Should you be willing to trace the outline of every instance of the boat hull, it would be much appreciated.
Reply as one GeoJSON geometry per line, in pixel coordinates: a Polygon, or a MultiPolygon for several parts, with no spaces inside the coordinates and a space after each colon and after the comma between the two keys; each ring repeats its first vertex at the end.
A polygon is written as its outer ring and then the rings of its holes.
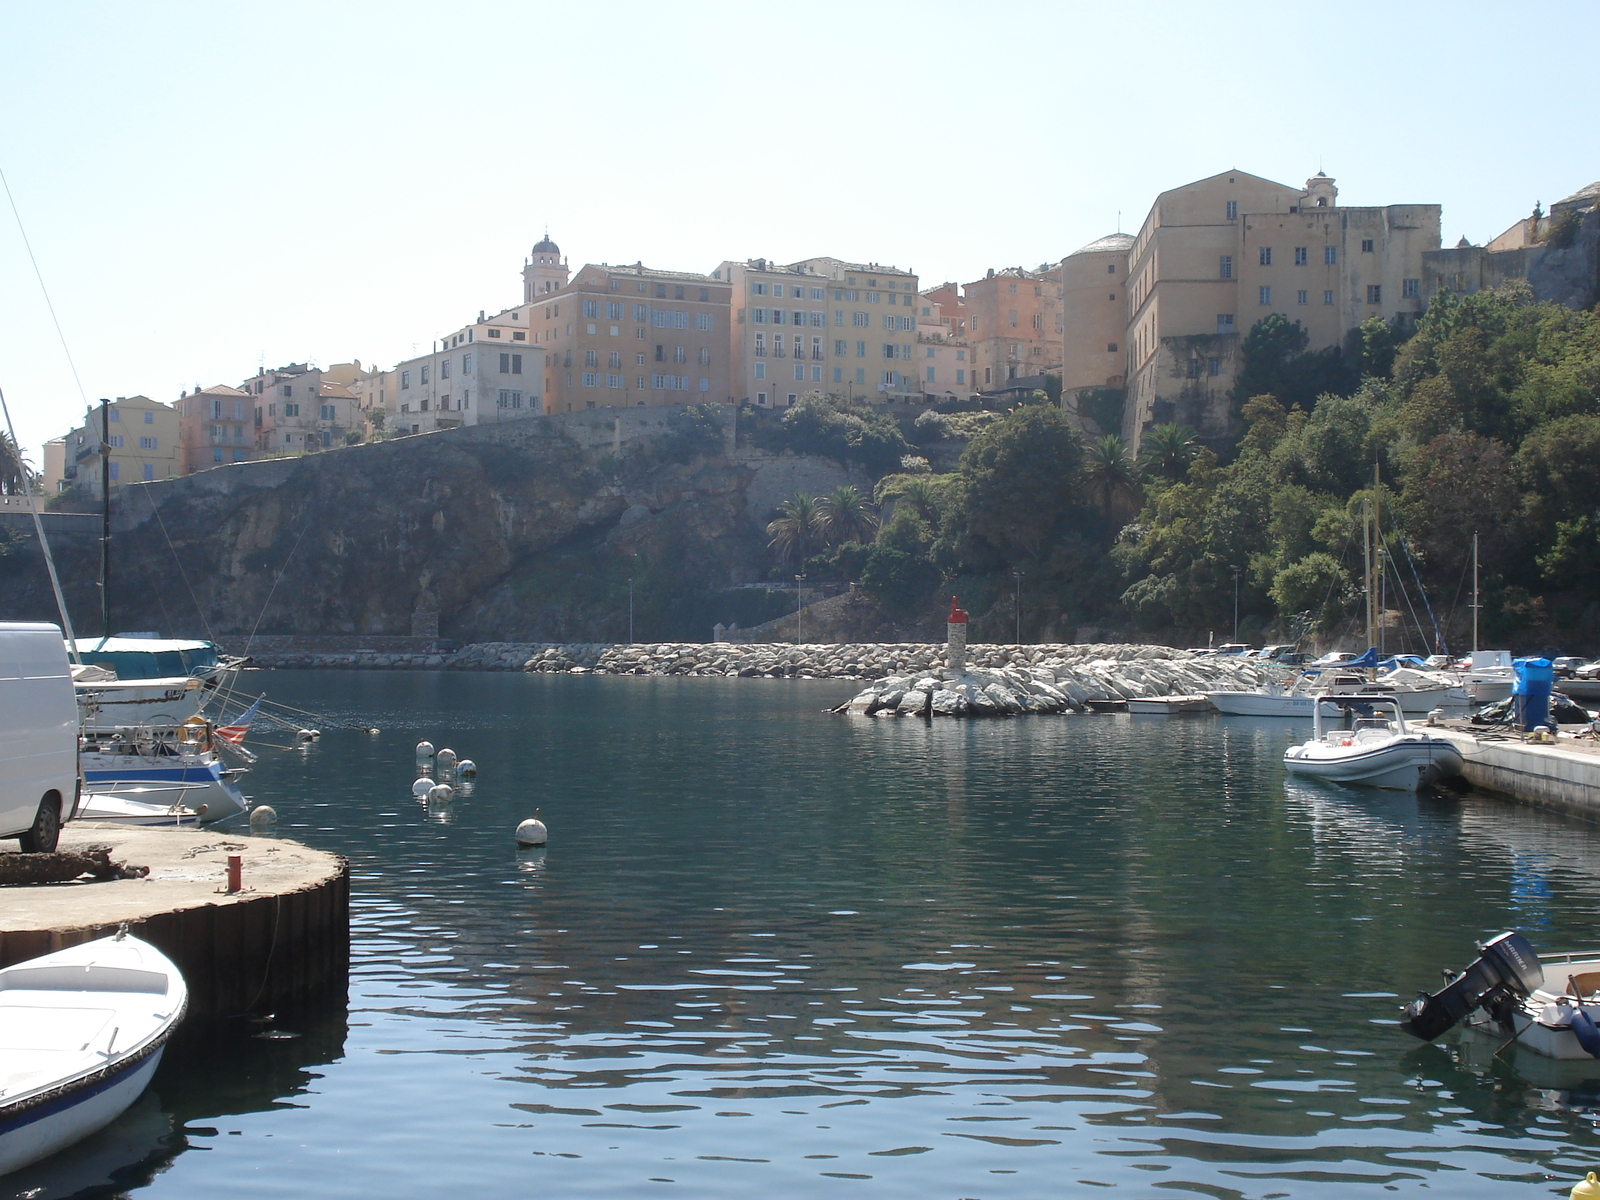
{"type": "Polygon", "coordinates": [[[1196,695],[1194,696],[1172,696],[1141,698],[1130,698],[1127,702],[1127,710],[1130,715],[1151,715],[1170,716],[1202,713],[1210,711],[1211,705],[1206,696],[1196,695]]]}
{"type": "Polygon", "coordinates": [[[164,1045],[127,1068],[97,1082],[68,1092],[58,1099],[9,1119],[0,1114],[0,1176],[42,1160],[104,1128],[126,1111],[145,1090],[158,1067],[164,1051],[164,1045]]]}
{"type": "Polygon", "coordinates": [[[1225,714],[1260,717],[1311,718],[1316,700],[1311,696],[1293,695],[1275,695],[1259,692],[1206,692],[1206,697],[1217,710],[1225,714]]]}
{"type": "Polygon", "coordinates": [[[1305,747],[1294,747],[1284,756],[1284,767],[1292,774],[1344,783],[1399,790],[1413,791],[1461,773],[1463,758],[1452,743],[1439,739],[1427,738],[1405,740],[1366,747],[1352,746],[1348,753],[1321,755],[1295,754],[1305,747]]]}
{"type": "Polygon", "coordinates": [[[187,761],[172,757],[136,755],[110,755],[85,752],[80,757],[85,783],[97,790],[109,792],[128,786],[144,786],[171,790],[184,807],[199,811],[203,804],[202,823],[209,824],[247,811],[248,803],[236,785],[224,777],[218,764],[213,760],[187,761]]]}

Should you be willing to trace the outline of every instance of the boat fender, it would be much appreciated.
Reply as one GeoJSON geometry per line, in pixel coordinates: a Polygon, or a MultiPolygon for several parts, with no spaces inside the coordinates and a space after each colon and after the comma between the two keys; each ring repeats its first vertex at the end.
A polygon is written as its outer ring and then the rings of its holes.
{"type": "Polygon", "coordinates": [[[1570,1021],[1570,1027],[1580,1046],[1593,1058],[1600,1059],[1600,1031],[1582,1006],[1578,1005],[1574,1008],[1570,1021]]]}
{"type": "Polygon", "coordinates": [[[1570,1025],[1574,1009],[1563,1003],[1552,1003],[1544,1006],[1540,1018],[1541,1023],[1551,1028],[1562,1028],[1570,1025]]]}
{"type": "Polygon", "coordinates": [[[1594,1171],[1589,1171],[1587,1175],[1570,1189],[1569,1200],[1600,1200],[1600,1179],[1594,1171]]]}

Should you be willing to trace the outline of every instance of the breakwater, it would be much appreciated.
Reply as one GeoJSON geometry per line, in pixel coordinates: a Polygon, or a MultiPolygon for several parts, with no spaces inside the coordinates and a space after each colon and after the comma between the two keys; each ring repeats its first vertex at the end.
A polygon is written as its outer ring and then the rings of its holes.
{"type": "Polygon", "coordinates": [[[659,643],[492,643],[471,644],[449,654],[368,649],[316,652],[289,649],[254,654],[257,665],[290,668],[428,669],[612,675],[844,679],[873,684],[848,704],[849,710],[869,715],[920,712],[948,715],[1083,711],[1091,701],[1254,686],[1277,677],[1279,669],[1248,659],[1200,656],[1170,647],[1128,644],[969,645],[965,670],[951,671],[945,644],[931,643],[809,644],[659,643]]]}

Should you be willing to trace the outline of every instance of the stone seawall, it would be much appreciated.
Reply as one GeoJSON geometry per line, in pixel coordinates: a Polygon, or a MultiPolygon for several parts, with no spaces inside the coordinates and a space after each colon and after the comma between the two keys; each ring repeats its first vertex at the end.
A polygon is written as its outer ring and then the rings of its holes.
{"type": "Polygon", "coordinates": [[[482,643],[466,646],[453,654],[387,653],[376,650],[313,653],[289,649],[254,653],[257,666],[286,668],[439,669],[611,675],[841,679],[871,683],[849,706],[851,711],[874,715],[927,710],[942,715],[1083,711],[1089,701],[1250,687],[1279,677],[1281,669],[1249,659],[1198,656],[1171,647],[1121,644],[969,645],[966,672],[949,672],[943,644],[734,644],[726,643],[580,644],[482,643]]]}

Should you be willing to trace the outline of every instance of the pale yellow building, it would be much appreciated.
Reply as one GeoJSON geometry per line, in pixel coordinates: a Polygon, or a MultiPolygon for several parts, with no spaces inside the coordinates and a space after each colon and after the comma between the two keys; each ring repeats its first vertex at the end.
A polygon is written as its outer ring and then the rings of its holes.
{"type": "Polygon", "coordinates": [[[803,260],[791,266],[826,277],[827,333],[823,343],[827,356],[821,389],[833,394],[877,402],[920,402],[923,392],[917,358],[917,278],[914,272],[880,264],[849,263],[829,256],[803,260]]]}
{"type": "Polygon", "coordinates": [[[1120,372],[1109,369],[1113,355],[1121,358],[1126,395],[1122,433],[1135,451],[1143,431],[1153,424],[1172,421],[1194,427],[1204,439],[1225,437],[1231,417],[1228,396],[1240,365],[1240,341],[1253,325],[1273,312],[1301,322],[1314,349],[1343,344],[1368,316],[1406,325],[1422,310],[1422,255],[1439,246],[1439,205],[1338,208],[1335,181],[1319,173],[1300,188],[1233,170],[1160,194],[1127,252],[1125,283],[1119,293],[1109,282],[1122,272],[1121,247],[1096,242],[1068,259],[1062,278],[1073,280],[1064,301],[1063,389],[1102,387],[1120,372]],[[1125,304],[1122,338],[1113,338],[1106,308],[1125,304]],[[1100,269],[1106,271],[1106,291],[1090,286],[1100,269]]]}
{"type": "Polygon", "coordinates": [[[922,375],[921,381],[925,400],[967,399],[978,390],[971,384],[972,372],[969,344],[964,332],[964,318],[945,315],[943,305],[928,292],[918,297],[917,318],[917,363],[922,375]]]}
{"type": "Polygon", "coordinates": [[[832,391],[832,344],[827,297],[831,279],[800,264],[791,267],[761,258],[740,262],[726,260],[712,271],[712,277],[731,286],[731,309],[728,322],[730,394],[735,403],[749,402],[759,407],[785,407],[806,391],[832,391]]]}
{"type": "Polygon", "coordinates": [[[1132,235],[1115,232],[1088,244],[1061,261],[1062,311],[1072,317],[1063,323],[1062,382],[1064,407],[1088,434],[1102,432],[1079,407],[1086,394],[1104,389],[1119,390],[1124,387],[1127,356],[1125,346],[1128,307],[1126,290],[1129,256],[1135,240],[1132,235]]]}
{"type": "Polygon", "coordinates": [[[349,385],[363,372],[358,360],[321,369],[302,363],[262,371],[243,383],[240,389],[254,397],[254,419],[256,448],[260,456],[278,457],[314,452],[345,444],[347,433],[363,426],[349,385]]]}
{"type": "Polygon", "coordinates": [[[79,487],[92,499],[102,499],[101,474],[102,435],[109,450],[109,483],[113,489],[125,484],[166,479],[180,474],[180,435],[179,414],[174,408],[143,396],[119,397],[106,407],[104,424],[99,404],[88,409],[83,423],[63,438],[62,488],[79,487]]]}

